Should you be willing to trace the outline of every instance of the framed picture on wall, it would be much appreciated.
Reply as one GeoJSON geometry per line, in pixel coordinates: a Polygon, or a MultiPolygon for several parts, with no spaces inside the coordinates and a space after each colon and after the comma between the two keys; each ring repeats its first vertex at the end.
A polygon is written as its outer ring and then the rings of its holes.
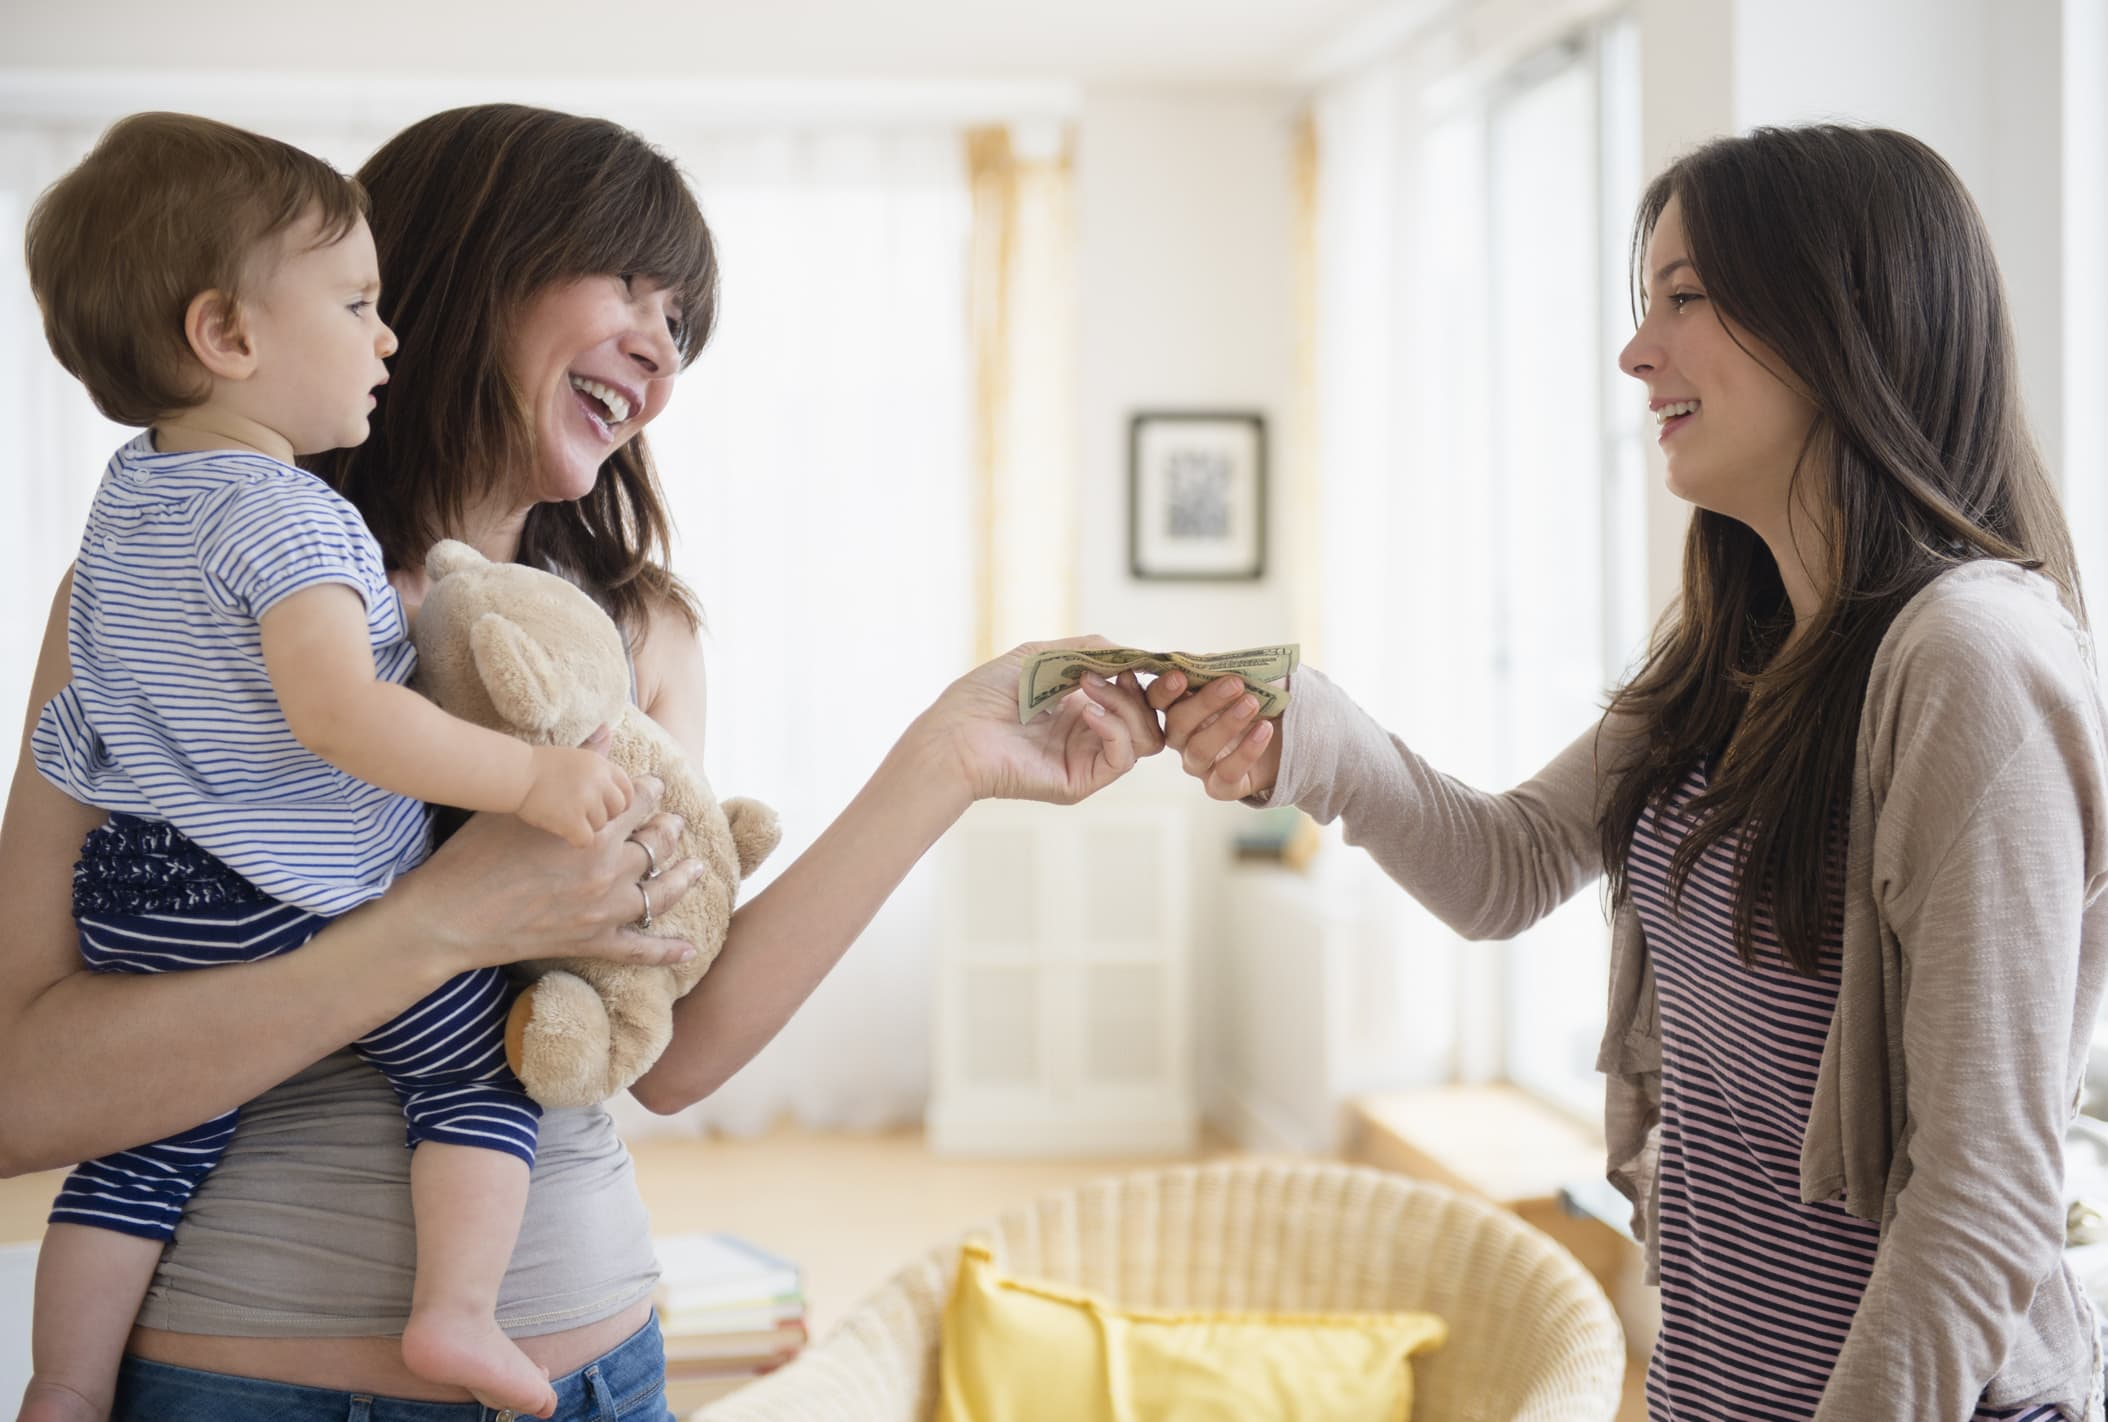
{"type": "Polygon", "coordinates": [[[1263,576],[1265,556],[1265,425],[1257,413],[1166,412],[1137,414],[1132,418],[1129,457],[1131,572],[1136,579],[1193,580],[1252,580],[1263,576]]]}

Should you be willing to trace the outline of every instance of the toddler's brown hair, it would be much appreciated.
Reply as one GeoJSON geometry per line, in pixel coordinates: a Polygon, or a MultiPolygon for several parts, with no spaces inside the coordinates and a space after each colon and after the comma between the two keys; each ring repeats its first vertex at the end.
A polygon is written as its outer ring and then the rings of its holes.
{"type": "Polygon", "coordinates": [[[196,296],[209,291],[237,303],[245,284],[267,272],[265,242],[313,214],[322,246],[340,239],[368,214],[364,188],[322,160],[286,143],[202,117],[152,111],[130,116],[111,126],[85,160],[41,194],[29,217],[24,248],[29,274],[50,347],[108,419],[142,427],[201,402],[210,388],[185,335],[185,315],[196,296]]]}

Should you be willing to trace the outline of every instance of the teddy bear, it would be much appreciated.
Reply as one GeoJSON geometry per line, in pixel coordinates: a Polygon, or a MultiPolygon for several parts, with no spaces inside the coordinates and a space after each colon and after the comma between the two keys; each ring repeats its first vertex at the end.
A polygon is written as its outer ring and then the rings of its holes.
{"type": "Polygon", "coordinates": [[[528,961],[515,969],[529,980],[511,1010],[506,1033],[506,1059],[531,1096],[546,1107],[596,1104],[626,1089],[655,1062],[671,1038],[673,1003],[700,980],[723,945],[739,885],[779,842],[775,812],[751,799],[718,800],[703,775],[672,738],[630,702],[631,668],[623,639],[611,617],[583,591],[556,574],[515,563],[493,563],[463,542],[438,542],[425,562],[430,587],[414,621],[418,689],[455,717],[538,744],[578,746],[602,724],[612,732],[607,755],[631,777],[655,775],[665,786],[660,809],[680,815],[686,824],[674,860],[694,856],[707,867],[688,895],[658,914],[648,931],[689,941],[698,949],[693,961],[649,967],[584,958],[528,961]]]}

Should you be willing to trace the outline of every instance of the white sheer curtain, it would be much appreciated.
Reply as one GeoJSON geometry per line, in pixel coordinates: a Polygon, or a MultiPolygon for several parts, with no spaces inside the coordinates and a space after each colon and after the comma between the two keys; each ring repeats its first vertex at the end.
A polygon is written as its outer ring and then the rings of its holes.
{"type": "MultiPolygon", "coordinates": [[[[706,765],[719,794],[762,797],[782,813],[786,840],[748,888],[749,894],[796,857],[840,810],[913,715],[969,663],[973,629],[969,382],[965,311],[969,205],[960,137],[941,135],[692,139],[672,144],[691,174],[722,248],[722,325],[651,436],[681,531],[677,568],[699,591],[710,623],[711,726],[706,765]]],[[[785,1112],[812,1124],[875,1126],[920,1118],[928,1087],[936,883],[918,868],[778,1039],[723,1090],[677,1119],[682,1126],[758,1131],[785,1112]]]]}
{"type": "MultiPolygon", "coordinates": [[[[1608,208],[1630,211],[1624,197],[1605,203],[1598,183],[1597,36],[1508,38],[1491,50],[1460,28],[1432,30],[1390,57],[1325,87],[1314,108],[1319,147],[1317,365],[1324,577],[1322,631],[1327,667],[1371,712],[1444,770],[1488,790],[1516,784],[1588,726],[1638,637],[1637,471],[1624,456],[1628,409],[1607,403],[1615,342],[1600,271],[1621,251],[1598,232],[1608,208]]],[[[1586,894],[1507,949],[1463,944],[1355,856],[1326,857],[1372,930],[1397,945],[1403,966],[1393,999],[1363,1009],[1390,1017],[1397,1081],[1517,1079],[1586,1111],[1606,947],[1598,901],[1586,894]]]]}
{"type": "MultiPolygon", "coordinates": [[[[969,221],[962,138],[955,128],[683,132],[662,120],[638,126],[688,171],[721,246],[724,280],[720,330],[650,434],[680,532],[675,564],[705,605],[712,712],[704,765],[720,794],[762,798],[782,813],[786,841],[747,889],[751,894],[802,851],[849,798],[912,716],[969,663],[972,629],[965,264],[969,221]]],[[[104,422],[47,349],[21,267],[21,226],[34,195],[85,153],[102,125],[138,100],[116,90],[103,121],[0,124],[0,242],[8,253],[0,296],[0,456],[8,510],[0,534],[0,704],[22,709],[51,592],[75,548],[86,506],[109,452],[131,432],[104,422]]],[[[759,1130],[785,1112],[821,1124],[878,1125],[919,1118],[927,1092],[935,887],[914,874],[777,1042],[726,1088],[673,1127],[759,1130]]],[[[274,124],[244,112],[235,121],[284,136],[350,169],[394,126],[320,128],[309,114],[274,124]]],[[[665,1125],[632,1108],[636,1128],[665,1125]]]]}
{"type": "Polygon", "coordinates": [[[101,419],[79,386],[50,355],[27,279],[22,242],[27,213],[38,192],[73,164],[93,141],[96,129],[56,125],[0,128],[0,348],[0,481],[6,512],[0,519],[0,707],[8,717],[8,746],[15,744],[52,595],[78,544],[88,504],[110,453],[134,432],[101,419]]]}
{"type": "MultiPolygon", "coordinates": [[[[1438,639],[1452,626],[1468,641],[1477,600],[1444,590],[1468,568],[1472,542],[1456,536],[1455,522],[1422,500],[1410,446],[1422,415],[1442,408],[1426,385],[1410,329],[1443,330],[1467,344],[1475,331],[1470,323],[1447,325],[1417,305],[1416,274],[1428,269],[1425,243],[1461,223],[1414,224],[1415,176],[1422,163],[1417,68],[1400,58],[1329,85],[1313,107],[1317,157],[1315,347],[1316,466],[1320,472],[1318,630],[1324,670],[1384,724],[1451,758],[1477,718],[1438,639]]],[[[1456,1075],[1459,974],[1470,966],[1449,934],[1361,854],[1331,853],[1315,862],[1328,898],[1349,904],[1373,959],[1395,964],[1387,975],[1368,968],[1371,990],[1355,997],[1366,1079],[1379,1083],[1443,1081],[1456,1075]]],[[[1452,464],[1435,489],[1467,496],[1484,482],[1452,464]]],[[[1434,433],[1467,419],[1469,411],[1450,409],[1434,433]]]]}

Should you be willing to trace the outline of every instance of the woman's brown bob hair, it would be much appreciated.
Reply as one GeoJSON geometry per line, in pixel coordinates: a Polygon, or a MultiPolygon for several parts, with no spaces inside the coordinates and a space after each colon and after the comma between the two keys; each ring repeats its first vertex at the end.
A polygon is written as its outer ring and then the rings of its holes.
{"type": "Polygon", "coordinates": [[[1834,889],[1864,697],[1875,652],[1898,611],[1939,574],[1964,562],[1994,558],[2048,574],[2075,618],[2085,620],[2069,532],[2023,412],[2004,290],[1984,222],[1955,172],[1921,141],[1890,130],[1824,125],[1760,130],[1706,144],[1658,176],[1642,198],[1632,246],[1636,292],[1648,241],[1669,200],[1677,200],[1690,254],[1716,315],[1770,347],[1818,408],[1788,498],[1801,499],[1806,478],[1831,521],[1826,547],[1805,549],[1828,589],[1823,608],[1783,652],[1795,619],[1770,549],[1746,524],[1700,509],[1686,541],[1681,597],[1658,630],[1643,669],[1610,702],[1645,727],[1636,760],[1617,771],[1600,838],[1614,901],[1625,897],[1632,834],[1649,805],[1661,805],[1694,765],[1709,764],[1707,789],[1688,808],[1696,822],[1671,858],[1670,885],[1678,895],[1697,858],[1724,837],[1737,834],[1736,950],[1751,963],[1759,910],[1769,909],[1786,959],[1803,974],[1817,972],[1828,893],[1834,889]]]}
{"type": "MultiPolygon", "coordinates": [[[[401,342],[365,444],[318,457],[312,466],[360,509],[392,567],[419,567],[432,543],[461,529],[466,514],[532,466],[535,454],[525,399],[503,363],[516,319],[531,297],[554,284],[582,277],[631,274],[648,277],[672,290],[684,322],[675,334],[684,368],[705,345],[715,320],[718,271],[711,233],[677,165],[637,135],[613,122],[514,105],[487,105],[447,111],[414,124],[380,148],[358,173],[370,197],[382,282],[381,311],[401,342]]],[[[693,598],[667,568],[671,522],[641,433],[607,459],[592,490],[578,501],[537,504],[527,515],[518,558],[564,569],[601,598],[627,629],[639,631],[653,602],[671,605],[696,623],[693,598]]]]}

